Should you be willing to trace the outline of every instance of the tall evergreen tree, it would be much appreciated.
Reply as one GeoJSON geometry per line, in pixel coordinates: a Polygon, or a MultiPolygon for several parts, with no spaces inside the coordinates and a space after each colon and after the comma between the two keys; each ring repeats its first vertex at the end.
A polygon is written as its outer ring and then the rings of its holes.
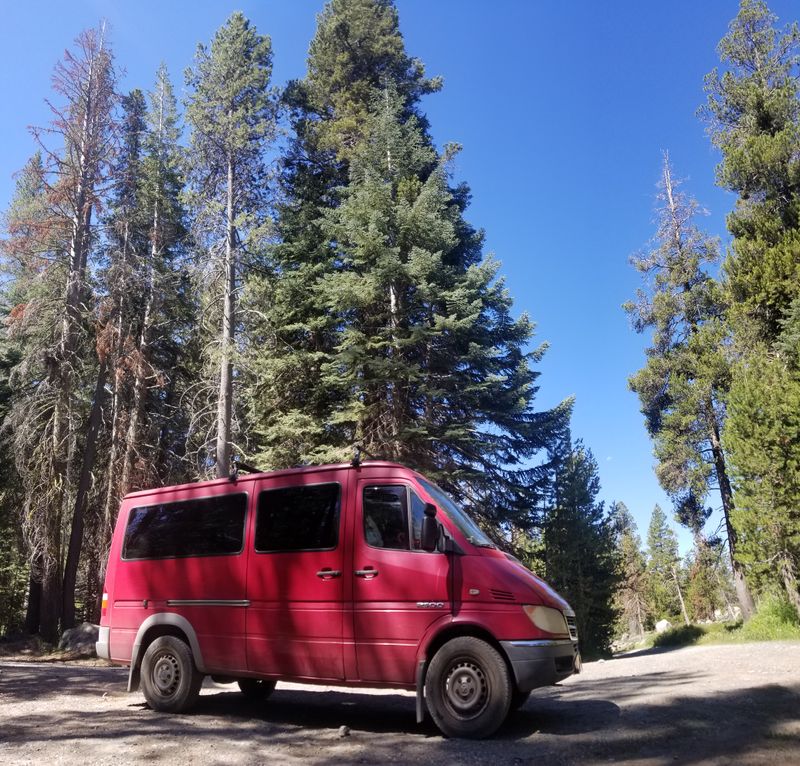
{"type": "Polygon", "coordinates": [[[782,30],[775,29],[777,20],[762,0],[741,0],[739,12],[717,48],[726,71],[713,70],[706,78],[707,104],[702,110],[713,143],[721,150],[723,159],[717,170],[719,183],[740,195],[727,225],[734,239],[725,267],[734,321],[744,318],[746,327],[736,328],[751,342],[759,339],[771,343],[780,333],[780,323],[793,299],[800,294],[800,129],[800,102],[798,95],[800,68],[800,30],[796,22],[782,30]]]}
{"type": "Polygon", "coordinates": [[[800,366],[790,366],[782,359],[762,352],[751,353],[737,375],[730,396],[730,413],[725,444],[732,456],[737,497],[737,511],[734,519],[742,540],[742,553],[756,583],[764,589],[773,583],[782,585],[790,601],[800,614],[800,493],[800,366]]]}
{"type": "Polygon", "coordinates": [[[727,223],[734,238],[725,266],[735,358],[725,441],[735,478],[737,502],[736,527],[747,539],[745,555],[757,583],[771,578],[782,584],[800,614],[797,579],[800,575],[800,553],[796,509],[800,504],[800,492],[794,475],[800,462],[800,443],[792,437],[793,415],[800,397],[800,361],[791,331],[800,303],[800,55],[800,30],[795,23],[779,31],[775,18],[762,0],[742,0],[738,14],[718,47],[725,72],[714,71],[706,77],[707,104],[704,110],[713,142],[723,152],[717,175],[721,184],[740,195],[727,223]]]}
{"type": "Polygon", "coordinates": [[[620,568],[620,578],[615,597],[619,625],[629,636],[637,636],[643,633],[647,622],[648,612],[647,600],[648,594],[648,584],[645,558],[641,551],[641,543],[632,514],[623,502],[615,502],[610,506],[609,515],[616,537],[617,554],[620,568]]]}
{"type": "MultiPolygon", "coordinates": [[[[113,170],[114,181],[106,224],[105,268],[99,275],[104,294],[99,313],[100,343],[110,371],[108,414],[99,441],[108,461],[98,483],[98,511],[87,569],[89,591],[99,588],[114,516],[123,495],[142,486],[157,484],[173,474],[177,456],[161,450],[160,428],[167,422],[179,423],[182,413],[174,406],[175,390],[182,377],[180,351],[191,309],[187,294],[184,215],[179,198],[181,189],[178,111],[166,68],[162,65],[148,99],[137,89],[124,99],[120,147],[113,170]]],[[[176,479],[187,478],[187,473],[179,471],[176,479]]]]}
{"type": "Polygon", "coordinates": [[[648,548],[647,567],[650,590],[650,608],[654,618],[660,619],[681,613],[687,623],[689,622],[681,587],[680,560],[676,535],[667,522],[666,516],[660,505],[655,504],[648,530],[647,542],[648,548]]]}
{"type": "Polygon", "coordinates": [[[271,91],[272,55],[270,37],[259,35],[242,13],[236,11],[216,34],[209,49],[198,45],[194,68],[187,71],[187,84],[190,89],[186,117],[191,129],[189,160],[191,189],[190,200],[194,215],[195,237],[203,249],[202,277],[206,320],[219,328],[213,334],[216,352],[208,361],[210,369],[216,367],[218,382],[209,389],[216,393],[215,404],[198,396],[194,427],[200,430],[201,461],[214,465],[218,477],[229,473],[234,436],[234,363],[236,352],[237,307],[242,254],[258,252],[267,226],[267,166],[264,152],[274,137],[276,122],[275,106],[271,91]],[[213,423],[206,422],[213,413],[213,423]]]}
{"type": "Polygon", "coordinates": [[[679,518],[698,538],[710,511],[704,504],[712,487],[719,491],[739,600],[744,615],[752,613],[752,598],[747,587],[743,568],[736,557],[737,536],[731,520],[734,503],[721,435],[725,414],[724,395],[731,379],[725,348],[727,329],[720,286],[706,271],[719,260],[718,243],[704,235],[693,222],[698,210],[697,202],[680,192],[665,155],[658,211],[658,228],[653,249],[632,259],[633,265],[649,279],[649,285],[637,293],[637,301],[624,304],[638,332],[653,328],[652,344],[647,350],[647,365],[629,380],[630,387],[638,394],[648,430],[654,441],[658,480],[673,500],[679,518]]]}
{"type": "Polygon", "coordinates": [[[89,278],[94,232],[93,225],[114,143],[113,109],[115,102],[113,60],[103,28],[83,32],[56,68],[52,83],[64,106],[52,105],[54,119],[47,130],[34,130],[43,150],[42,192],[35,225],[20,228],[21,236],[12,238],[35,290],[30,299],[13,312],[23,351],[20,361],[12,375],[13,401],[8,420],[14,434],[14,449],[17,467],[24,486],[26,527],[33,575],[42,584],[39,619],[31,618],[28,626],[53,640],[63,614],[69,622],[74,608],[74,585],[83,537],[84,493],[92,467],[85,454],[88,411],[91,399],[85,389],[97,379],[90,310],[92,303],[89,278]],[[56,136],[61,145],[52,150],[43,138],[56,136]]]}
{"type": "Polygon", "coordinates": [[[724,584],[719,574],[720,564],[720,555],[719,546],[701,536],[696,539],[692,550],[686,560],[684,570],[686,574],[686,607],[693,621],[714,619],[715,615],[725,604],[724,584]]]}
{"type": "Polygon", "coordinates": [[[344,446],[351,437],[345,429],[327,419],[338,398],[338,385],[328,389],[322,369],[336,345],[342,318],[325,306],[324,279],[339,269],[338,255],[323,225],[326,213],[337,206],[350,178],[349,159],[363,136],[373,106],[387,88],[395,90],[405,117],[414,115],[421,130],[427,125],[417,106],[422,95],[439,89],[440,80],[425,78],[423,65],[406,54],[394,3],[383,0],[333,0],[322,11],[309,52],[307,77],[290,83],[284,95],[293,131],[288,150],[282,159],[281,202],[278,208],[277,232],[280,242],[271,253],[275,271],[271,277],[253,271],[248,277],[248,315],[262,320],[256,323],[257,341],[248,383],[258,459],[270,467],[320,459],[320,448],[333,442],[344,446]]]}
{"type": "MultiPolygon", "coordinates": [[[[34,406],[49,398],[52,403],[52,392],[36,383],[44,373],[44,360],[40,349],[53,350],[57,341],[58,309],[63,282],[63,260],[58,257],[60,231],[53,223],[47,192],[46,175],[41,153],[37,152],[19,173],[14,196],[3,221],[6,238],[2,241],[3,271],[6,278],[4,298],[7,302],[6,335],[13,361],[9,374],[9,406],[4,415],[3,429],[15,468],[20,494],[17,522],[30,558],[25,630],[30,633],[37,633],[40,625],[43,570],[42,537],[40,507],[26,502],[31,487],[25,483],[26,473],[20,470],[20,446],[27,457],[30,449],[23,423],[28,428],[43,429],[50,414],[47,406],[40,410],[34,406]],[[26,404],[30,406],[31,413],[41,412],[40,417],[29,420],[26,404]]],[[[29,464],[32,475],[42,455],[31,455],[29,464]]]]}
{"type": "Polygon", "coordinates": [[[422,68],[403,55],[394,9],[389,3],[347,0],[332,3],[321,18],[306,81],[296,87],[310,101],[291,158],[287,177],[294,191],[311,189],[311,197],[281,209],[280,230],[286,241],[276,248],[276,278],[262,280],[260,340],[254,347],[268,351],[252,363],[258,382],[251,387],[261,461],[273,465],[349,457],[353,443],[360,442],[367,453],[409,461],[426,470],[471,504],[494,529],[516,516],[526,522],[544,478],[544,470],[529,467],[529,459],[549,446],[566,421],[569,403],[547,414],[532,411],[536,374],[532,367],[545,349],[524,352],[533,328],[527,318],[512,319],[510,300],[496,274],[497,265],[480,257],[483,237],[463,220],[469,194],[465,187],[451,188],[448,166],[456,147],[436,153],[416,105],[420,94],[436,85],[422,80],[422,68]],[[353,59],[344,30],[361,38],[367,28],[387,38],[365,43],[372,52],[362,63],[353,59]],[[338,66],[355,72],[356,89],[345,95],[338,66]],[[325,148],[325,135],[348,135],[338,155],[325,148]],[[323,110],[321,81],[338,94],[323,110]],[[308,150],[325,170],[312,170],[302,152],[308,150]],[[301,222],[313,222],[311,229],[294,228],[301,222]]]}
{"type": "Polygon", "coordinates": [[[591,452],[579,440],[573,445],[569,437],[562,441],[553,457],[554,474],[551,498],[547,505],[541,523],[546,578],[569,602],[575,610],[577,625],[583,651],[590,656],[608,652],[617,615],[614,599],[620,580],[619,563],[615,544],[614,523],[597,499],[600,488],[597,464],[591,452]]]}

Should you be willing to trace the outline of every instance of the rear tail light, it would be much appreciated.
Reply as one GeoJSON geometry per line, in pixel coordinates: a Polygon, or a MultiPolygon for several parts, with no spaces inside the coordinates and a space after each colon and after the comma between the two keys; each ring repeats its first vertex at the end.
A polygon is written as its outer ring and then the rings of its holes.
{"type": "Polygon", "coordinates": [[[107,615],[108,595],[107,593],[103,593],[101,603],[101,617],[105,617],[107,615]]]}

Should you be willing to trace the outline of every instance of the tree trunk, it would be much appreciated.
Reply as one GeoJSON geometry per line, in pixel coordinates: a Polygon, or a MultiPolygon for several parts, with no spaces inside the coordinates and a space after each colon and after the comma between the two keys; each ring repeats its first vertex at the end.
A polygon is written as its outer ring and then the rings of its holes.
{"type": "Polygon", "coordinates": [[[644,621],[642,613],[642,608],[641,599],[637,594],[636,601],[636,620],[638,629],[636,635],[641,636],[644,632],[644,621]]]}
{"type": "Polygon", "coordinates": [[[149,342],[154,296],[154,264],[158,249],[159,208],[156,201],[154,209],[150,257],[148,263],[145,284],[145,303],[143,311],[141,329],[137,347],[138,357],[135,372],[133,399],[126,437],[126,444],[120,488],[120,495],[123,496],[130,491],[134,460],[140,443],[141,424],[145,415],[146,392],[149,362],[149,342]]]}
{"type": "Polygon", "coordinates": [[[781,559],[780,571],[786,592],[790,602],[800,618],[800,592],[798,589],[798,583],[793,561],[788,552],[785,551],[781,559]]]}
{"type": "Polygon", "coordinates": [[[107,361],[104,356],[100,364],[89,419],[72,519],[71,531],[64,573],[62,597],[62,628],[67,629],[75,626],[75,590],[78,568],[83,540],[85,510],[96,454],[98,432],[102,421],[102,409],[107,369],[107,361]]]}
{"type": "Polygon", "coordinates": [[[32,563],[29,579],[26,615],[24,629],[26,634],[33,635],[39,632],[40,626],[40,618],[42,594],[42,585],[41,581],[37,580],[34,571],[36,567],[35,563],[32,563]]]}
{"type": "Polygon", "coordinates": [[[736,618],[735,612],[727,594],[726,589],[723,583],[718,571],[715,566],[715,574],[720,590],[722,596],[728,610],[731,620],[735,620],[736,618]]]}
{"type": "Polygon", "coordinates": [[[711,433],[710,437],[714,463],[719,487],[726,529],[735,589],[743,617],[747,619],[754,613],[754,604],[752,596],[747,585],[743,568],[736,558],[737,536],[731,522],[731,514],[734,508],[733,494],[725,463],[725,459],[720,438],[719,426],[711,408],[711,433]]]}
{"type": "MultiPolygon", "coordinates": [[[[113,392],[111,404],[110,420],[111,424],[110,447],[106,470],[106,494],[103,506],[100,537],[104,545],[111,537],[111,519],[114,512],[117,498],[117,484],[116,479],[118,452],[120,409],[120,382],[118,373],[122,351],[122,311],[118,309],[119,313],[114,341],[114,348],[112,356],[112,364],[113,392]]],[[[127,247],[127,226],[126,228],[126,237],[123,246],[123,252],[127,247]]]]}
{"type": "Polygon", "coordinates": [[[686,625],[690,625],[690,622],[686,608],[682,592],[679,581],[678,575],[675,567],[673,565],[672,570],[673,579],[674,579],[683,617],[686,625]]]}
{"type": "Polygon", "coordinates": [[[58,640],[59,630],[61,599],[61,580],[58,566],[53,565],[43,573],[40,605],[39,626],[40,635],[48,642],[54,643],[58,640]]]}
{"type": "Polygon", "coordinates": [[[233,367],[232,358],[234,338],[236,270],[235,263],[234,192],[234,173],[232,156],[229,156],[228,161],[226,232],[224,299],[221,345],[220,382],[217,413],[216,469],[218,478],[229,476],[231,459],[231,436],[233,385],[233,367]]]}

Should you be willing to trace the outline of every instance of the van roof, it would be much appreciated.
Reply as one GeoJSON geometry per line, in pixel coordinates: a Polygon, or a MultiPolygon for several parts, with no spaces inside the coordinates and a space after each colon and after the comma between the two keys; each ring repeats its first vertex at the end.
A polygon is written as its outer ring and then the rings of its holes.
{"type": "MultiPolygon", "coordinates": [[[[237,482],[245,482],[268,477],[275,477],[291,475],[299,475],[346,469],[354,470],[365,467],[390,467],[408,470],[415,470],[396,462],[380,460],[364,460],[357,466],[348,463],[313,465],[270,471],[242,474],[238,476],[237,482]]],[[[129,493],[124,497],[132,498],[150,495],[160,492],[180,490],[203,486],[213,486],[232,483],[230,478],[225,477],[209,480],[145,489],[129,493]]]]}

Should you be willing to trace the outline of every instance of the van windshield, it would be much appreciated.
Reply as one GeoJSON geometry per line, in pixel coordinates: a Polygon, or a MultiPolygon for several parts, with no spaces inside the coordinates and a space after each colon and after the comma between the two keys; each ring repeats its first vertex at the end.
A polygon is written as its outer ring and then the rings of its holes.
{"type": "Polygon", "coordinates": [[[479,547],[495,548],[495,546],[477,525],[441,488],[422,477],[417,477],[420,483],[434,500],[438,506],[442,508],[470,543],[479,547]]]}

